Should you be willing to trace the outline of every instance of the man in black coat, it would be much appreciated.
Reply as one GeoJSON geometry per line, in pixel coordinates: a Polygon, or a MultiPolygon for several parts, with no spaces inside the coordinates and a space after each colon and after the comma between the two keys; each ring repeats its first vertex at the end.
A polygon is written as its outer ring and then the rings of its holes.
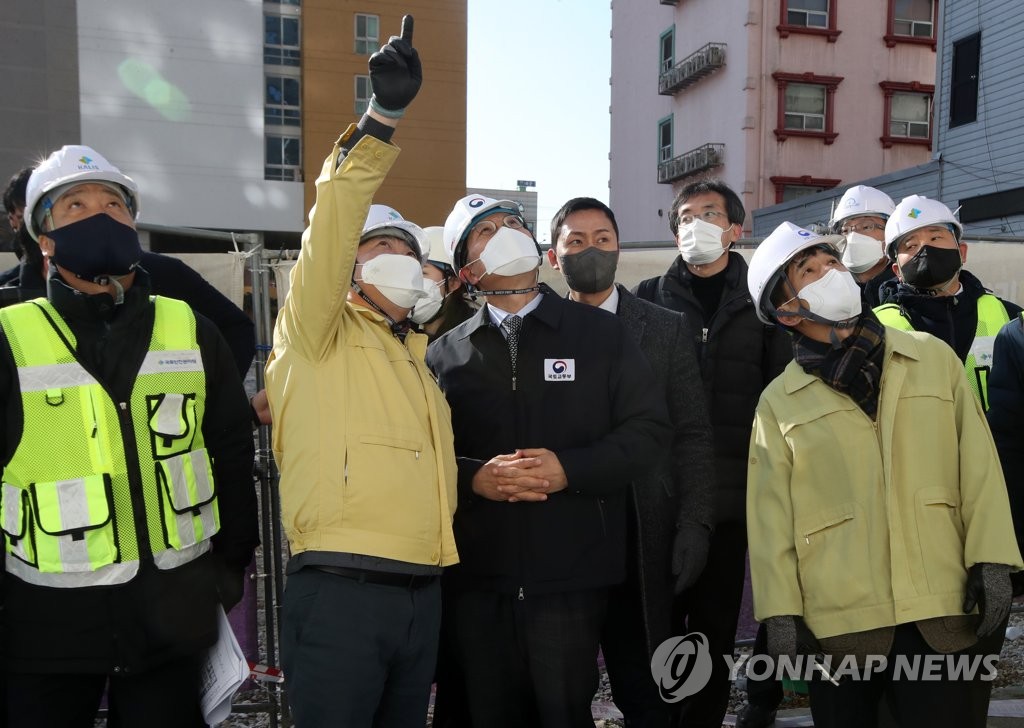
{"type": "Polygon", "coordinates": [[[562,274],[570,290],[569,298],[616,314],[639,345],[655,373],[653,382],[665,397],[674,431],[671,449],[660,457],[653,471],[633,483],[627,507],[629,513],[627,581],[611,589],[608,619],[601,640],[614,700],[631,728],[668,728],[672,718],[671,706],[662,699],[651,676],[650,661],[657,646],[671,635],[672,595],[694,584],[706,564],[713,519],[714,458],[711,427],[706,410],[699,369],[683,316],[640,299],[614,283],[619,253],[618,227],[612,210],[594,198],[576,198],[565,203],[552,219],[548,263],[562,274]]]}
{"type": "MultiPolygon", "coordinates": [[[[642,281],[634,291],[638,297],[685,314],[697,350],[714,436],[716,470],[715,521],[707,565],[698,581],[680,596],[675,614],[677,634],[698,630],[707,636],[711,655],[732,654],[744,583],[746,543],[745,499],[748,446],[756,406],[763,388],[783,370],[792,356],[789,337],[758,321],[747,288],[747,264],[739,253],[728,250],[741,234],[745,212],[740,198],[726,184],[712,179],[686,185],[676,196],[669,215],[669,225],[681,253],[663,276],[642,281]]],[[[686,728],[719,728],[727,709],[731,682],[724,661],[714,660],[712,678],[704,689],[683,701],[683,715],[686,728]]]]}
{"type": "Polygon", "coordinates": [[[472,195],[458,202],[445,225],[445,241],[459,276],[488,300],[478,313],[431,344],[426,358],[451,406],[459,473],[459,502],[453,525],[461,563],[445,575],[445,588],[452,590],[453,650],[463,675],[472,723],[478,726],[556,725],[571,728],[592,728],[591,703],[599,682],[596,661],[609,588],[626,577],[626,498],[629,484],[643,475],[669,444],[670,430],[661,391],[650,385],[652,371],[631,336],[615,316],[563,299],[538,282],[539,250],[513,202],[472,195]]]}

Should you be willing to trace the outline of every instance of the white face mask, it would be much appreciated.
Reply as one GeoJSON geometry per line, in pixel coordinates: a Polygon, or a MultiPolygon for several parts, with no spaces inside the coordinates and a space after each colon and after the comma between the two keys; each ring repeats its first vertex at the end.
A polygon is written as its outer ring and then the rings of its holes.
{"type": "Polygon", "coordinates": [[[409,317],[414,323],[421,324],[427,323],[437,315],[441,308],[444,298],[441,289],[445,282],[437,282],[425,277],[423,281],[423,286],[426,296],[418,301],[417,301],[410,314],[409,317]]]}
{"type": "Polygon", "coordinates": [[[531,237],[524,232],[503,226],[489,240],[479,258],[485,267],[485,274],[512,276],[529,272],[539,268],[541,258],[537,251],[536,245],[531,237]]]}
{"type": "Polygon", "coordinates": [[[725,231],[720,227],[697,217],[689,223],[679,226],[677,236],[677,246],[684,261],[693,265],[704,265],[718,260],[727,250],[723,246],[722,236],[725,231]]]}
{"type": "Polygon", "coordinates": [[[867,235],[857,232],[850,232],[845,235],[846,243],[842,256],[842,263],[854,274],[860,274],[866,272],[876,265],[883,257],[882,243],[867,235]]]}
{"type": "Polygon", "coordinates": [[[422,265],[418,259],[409,256],[393,254],[382,254],[361,265],[362,278],[356,281],[374,285],[387,299],[400,308],[411,309],[417,301],[427,295],[423,286],[422,265]]]}
{"type": "Polygon", "coordinates": [[[857,316],[862,312],[861,290],[850,273],[833,268],[820,278],[799,290],[798,297],[807,302],[807,307],[812,313],[831,322],[840,322],[857,316]]]}

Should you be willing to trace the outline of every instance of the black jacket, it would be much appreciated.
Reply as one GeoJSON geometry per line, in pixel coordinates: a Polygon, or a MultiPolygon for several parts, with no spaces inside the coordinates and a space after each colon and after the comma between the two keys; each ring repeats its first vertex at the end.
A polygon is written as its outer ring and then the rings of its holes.
{"type": "Polygon", "coordinates": [[[652,385],[650,366],[617,317],[598,309],[562,299],[545,286],[540,306],[525,317],[520,335],[515,390],[507,343],[501,331],[490,322],[487,306],[429,346],[427,360],[451,406],[459,475],[459,502],[453,523],[461,563],[450,570],[453,586],[520,594],[565,592],[614,584],[625,579],[626,527],[625,499],[627,488],[669,446],[670,436],[663,391],[652,385]],[[540,503],[491,501],[473,494],[471,484],[475,472],[495,455],[512,453],[518,448],[548,448],[556,454],[566,474],[569,486],[540,503]],[[563,378],[574,368],[574,379],[563,378]]]}
{"type": "Polygon", "coordinates": [[[1019,547],[1024,551],[1024,326],[1019,315],[1006,324],[997,335],[994,345],[992,368],[988,381],[989,409],[987,413],[988,420],[999,455],[1008,491],[1013,521],[1019,547]]]}
{"type": "Polygon", "coordinates": [[[636,522],[635,566],[640,586],[649,655],[669,635],[675,582],[671,572],[671,555],[677,525],[684,522],[713,527],[714,481],[714,460],[713,437],[704,398],[699,369],[684,316],[638,298],[621,286],[617,286],[620,295],[617,314],[644,354],[653,372],[652,382],[664,396],[673,428],[672,446],[657,459],[654,468],[646,475],[634,481],[632,489],[636,522]]]}
{"type": "Polygon", "coordinates": [[[716,458],[716,494],[715,511],[717,523],[745,521],[746,466],[749,442],[755,409],[763,388],[781,372],[792,357],[790,337],[758,321],[747,287],[747,265],[740,253],[730,252],[728,266],[721,274],[725,279],[721,301],[716,311],[707,319],[691,288],[693,275],[678,256],[664,275],[641,282],[633,292],[641,298],[685,314],[696,347],[705,389],[705,396],[713,427],[716,458]]]}
{"type": "MultiPolygon", "coordinates": [[[[977,299],[989,292],[975,276],[968,271],[961,269],[959,279],[962,286],[962,292],[951,296],[936,296],[918,293],[916,289],[894,278],[881,286],[880,295],[882,304],[897,304],[907,316],[914,330],[930,333],[950,345],[962,361],[966,360],[975,337],[977,328],[977,299]]],[[[1008,316],[1011,320],[1020,314],[1022,308],[1013,303],[1000,299],[1006,309],[1008,316]]]]}
{"type": "MultiPolygon", "coordinates": [[[[213,460],[222,529],[213,537],[213,552],[174,570],[159,571],[149,559],[141,562],[139,574],[127,584],[79,589],[36,587],[5,573],[2,582],[3,609],[0,613],[0,649],[7,670],[37,673],[78,672],[132,675],[178,657],[195,654],[215,641],[217,630],[218,579],[225,568],[239,574],[249,563],[258,540],[258,518],[252,471],[254,455],[249,406],[230,351],[214,325],[196,314],[197,334],[206,375],[206,409],[201,431],[213,460]]],[[[109,324],[100,320],[83,305],[83,297],[61,284],[54,285],[51,300],[75,335],[78,360],[105,386],[116,402],[127,400],[148,346],[154,318],[147,275],[141,271],[109,324]]],[[[8,342],[0,330],[0,404],[4,412],[2,437],[3,463],[8,463],[22,434],[23,416],[16,368],[8,342]]],[[[54,432],[55,442],[83,434],[54,432]]]]}
{"type": "MultiPolygon", "coordinates": [[[[144,251],[139,264],[149,275],[152,294],[183,300],[197,313],[201,314],[214,323],[228,344],[240,376],[245,379],[254,357],[256,344],[254,323],[245,313],[209,283],[196,271],[182,261],[172,256],[144,251]]],[[[41,261],[27,253],[21,262],[19,274],[9,287],[0,289],[0,305],[6,305],[46,295],[46,282],[42,273],[41,261]]]]}
{"type": "Polygon", "coordinates": [[[881,297],[881,289],[884,284],[896,277],[892,269],[891,265],[887,265],[884,269],[866,282],[860,285],[864,299],[871,308],[875,308],[882,302],[881,297]]]}

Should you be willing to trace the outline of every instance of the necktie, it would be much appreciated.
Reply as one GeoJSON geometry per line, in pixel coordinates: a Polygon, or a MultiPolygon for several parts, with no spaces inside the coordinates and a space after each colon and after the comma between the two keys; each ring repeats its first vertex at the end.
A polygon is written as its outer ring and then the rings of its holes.
{"type": "Polygon", "coordinates": [[[510,315],[505,318],[502,324],[507,333],[507,341],[513,373],[515,373],[516,369],[518,349],[518,339],[520,331],[522,327],[522,317],[515,315],[510,315]]]}

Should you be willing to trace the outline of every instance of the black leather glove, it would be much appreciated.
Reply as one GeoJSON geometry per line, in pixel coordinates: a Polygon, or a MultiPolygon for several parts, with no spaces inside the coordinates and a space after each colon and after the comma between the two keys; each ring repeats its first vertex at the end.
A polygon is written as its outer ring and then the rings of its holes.
{"type": "Polygon", "coordinates": [[[388,42],[369,58],[369,73],[373,94],[369,103],[370,110],[389,118],[400,118],[419,91],[422,81],[422,69],[418,53],[412,45],[413,27],[413,16],[407,15],[403,17],[401,36],[391,36],[388,42]]]}
{"type": "Polygon", "coordinates": [[[795,659],[797,655],[812,655],[821,653],[822,649],[816,638],[800,616],[787,615],[768,618],[765,622],[767,632],[766,651],[771,658],[777,658],[783,654],[795,659]]]}
{"type": "Polygon", "coordinates": [[[217,558],[217,571],[216,584],[219,598],[225,612],[228,612],[241,601],[244,592],[245,570],[240,571],[227,565],[222,559],[217,558]]]}
{"type": "Polygon", "coordinates": [[[702,572],[707,562],[711,532],[707,527],[699,523],[684,521],[678,525],[673,544],[671,570],[676,579],[675,584],[675,593],[679,593],[693,585],[702,572]]]}
{"type": "Polygon", "coordinates": [[[1008,565],[988,563],[977,563],[969,569],[962,609],[964,613],[969,613],[978,605],[981,621],[975,633],[980,637],[988,636],[1000,627],[1007,618],[1012,600],[1013,592],[1010,576],[1012,568],[1008,565]]]}

